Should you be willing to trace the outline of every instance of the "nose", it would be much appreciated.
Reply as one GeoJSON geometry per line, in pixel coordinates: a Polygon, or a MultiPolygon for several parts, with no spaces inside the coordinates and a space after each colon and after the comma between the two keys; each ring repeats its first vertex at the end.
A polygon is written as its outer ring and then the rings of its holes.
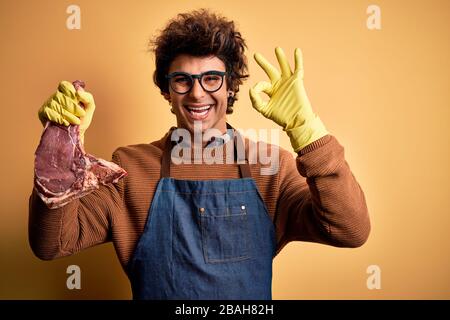
{"type": "Polygon", "coordinates": [[[206,92],[205,91],[200,84],[200,79],[194,79],[193,85],[191,90],[189,93],[189,95],[193,98],[198,100],[199,99],[205,96],[206,92]]]}

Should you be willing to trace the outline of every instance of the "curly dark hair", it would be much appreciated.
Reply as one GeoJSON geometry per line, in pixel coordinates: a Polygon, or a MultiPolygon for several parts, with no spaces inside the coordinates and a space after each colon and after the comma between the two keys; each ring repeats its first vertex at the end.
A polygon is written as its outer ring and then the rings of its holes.
{"type": "Polygon", "coordinates": [[[237,94],[239,87],[248,76],[247,71],[247,61],[244,52],[247,47],[245,41],[236,29],[234,22],[229,20],[206,9],[201,9],[190,12],[178,14],[175,18],[171,20],[158,36],[151,40],[149,44],[150,50],[155,53],[155,59],[156,69],[153,75],[153,81],[160,89],[162,93],[169,93],[168,81],[165,77],[173,60],[180,54],[186,54],[199,57],[212,55],[216,56],[224,62],[227,73],[226,81],[228,90],[232,90],[235,94],[228,98],[227,109],[226,113],[230,115],[233,111],[233,105],[237,98],[237,94]]]}

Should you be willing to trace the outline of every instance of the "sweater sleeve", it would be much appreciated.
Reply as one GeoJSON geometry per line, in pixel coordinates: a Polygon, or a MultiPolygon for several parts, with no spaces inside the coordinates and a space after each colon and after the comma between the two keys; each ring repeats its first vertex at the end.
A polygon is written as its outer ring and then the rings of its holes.
{"type": "Polygon", "coordinates": [[[280,168],[280,193],[277,208],[276,226],[278,234],[277,253],[290,241],[302,241],[315,242],[340,247],[359,247],[365,243],[370,233],[370,223],[368,211],[363,191],[351,171],[344,157],[344,149],[338,142],[334,136],[328,135],[318,140],[301,150],[295,161],[289,152],[282,157],[280,168]]]}
{"type": "MultiPolygon", "coordinates": [[[[34,254],[42,260],[51,260],[56,258],[70,255],[92,246],[110,241],[110,231],[115,219],[123,210],[123,178],[117,184],[102,185],[91,193],[73,201],[60,208],[50,210],[33,190],[29,200],[29,242],[34,254]]],[[[116,151],[111,160],[120,166],[120,160],[116,151]]]]}

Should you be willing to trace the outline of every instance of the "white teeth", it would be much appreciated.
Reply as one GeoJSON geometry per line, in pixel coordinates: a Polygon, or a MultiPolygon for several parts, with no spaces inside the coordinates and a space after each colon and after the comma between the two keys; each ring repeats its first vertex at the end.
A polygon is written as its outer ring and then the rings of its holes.
{"type": "Polygon", "coordinates": [[[207,114],[208,112],[208,110],[201,112],[196,112],[196,115],[201,116],[203,116],[207,114]]]}
{"type": "Polygon", "coordinates": [[[200,107],[195,107],[185,106],[190,110],[197,111],[201,111],[210,109],[211,105],[206,105],[208,106],[200,107]]]}

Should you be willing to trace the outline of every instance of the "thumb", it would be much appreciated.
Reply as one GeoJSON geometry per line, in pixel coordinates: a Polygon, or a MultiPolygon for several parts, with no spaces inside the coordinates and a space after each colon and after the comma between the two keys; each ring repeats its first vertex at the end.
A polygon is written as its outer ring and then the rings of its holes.
{"type": "Polygon", "coordinates": [[[84,111],[85,110],[87,114],[88,112],[93,113],[95,109],[95,104],[94,99],[92,94],[86,91],[85,91],[81,88],[77,90],[76,95],[79,101],[83,103],[84,107],[84,111]]]}
{"type": "Polygon", "coordinates": [[[254,108],[259,111],[262,112],[267,105],[267,102],[263,100],[260,95],[262,91],[268,93],[271,88],[271,84],[265,81],[259,81],[254,87],[250,89],[249,93],[250,95],[250,99],[254,108]]]}

